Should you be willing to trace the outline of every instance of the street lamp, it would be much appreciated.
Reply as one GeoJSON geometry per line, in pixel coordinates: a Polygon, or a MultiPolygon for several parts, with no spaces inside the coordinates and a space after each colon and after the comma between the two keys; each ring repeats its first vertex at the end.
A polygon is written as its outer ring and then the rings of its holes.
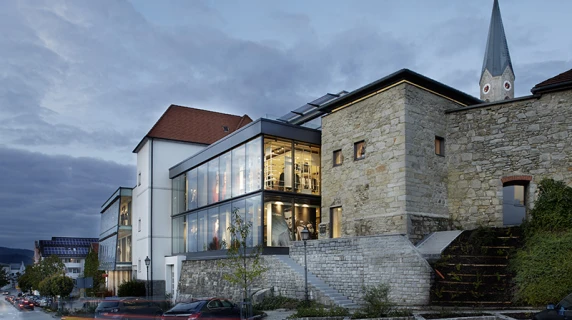
{"type": "Polygon", "coordinates": [[[146,291],[147,300],[149,297],[149,267],[151,260],[148,256],[144,259],[147,271],[146,291]]]}
{"type": "Polygon", "coordinates": [[[307,270],[307,251],[306,247],[307,241],[310,237],[310,233],[305,225],[304,228],[301,232],[301,236],[304,243],[304,262],[305,282],[305,300],[308,304],[309,300],[308,291],[307,270]]]}

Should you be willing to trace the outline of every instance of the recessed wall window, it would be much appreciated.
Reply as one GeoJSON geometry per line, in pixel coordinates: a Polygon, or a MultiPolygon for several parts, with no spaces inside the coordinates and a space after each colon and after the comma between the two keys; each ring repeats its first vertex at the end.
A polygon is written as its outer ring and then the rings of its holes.
{"type": "Polygon", "coordinates": [[[354,144],[354,160],[360,160],[365,158],[366,146],[365,141],[359,141],[354,144]]]}
{"type": "Polygon", "coordinates": [[[141,220],[139,217],[138,222],[138,232],[141,232],[141,220]]]}
{"type": "Polygon", "coordinates": [[[141,259],[139,259],[138,262],[138,272],[141,273],[141,268],[142,270],[141,265],[141,259]]]}
{"type": "Polygon", "coordinates": [[[330,234],[331,238],[337,238],[341,237],[341,225],[342,211],[342,207],[334,207],[336,208],[331,208],[330,213],[330,234]]]}
{"type": "Polygon", "coordinates": [[[340,166],[343,162],[342,150],[337,150],[333,152],[333,166],[340,166]]]}
{"type": "Polygon", "coordinates": [[[526,182],[515,182],[508,184],[503,185],[503,225],[507,226],[514,225],[519,225],[525,220],[526,216],[526,192],[527,186],[526,182]]]}
{"type": "Polygon", "coordinates": [[[137,185],[140,186],[141,184],[141,174],[139,171],[137,181],[137,185]]]}
{"type": "Polygon", "coordinates": [[[443,137],[435,136],[435,154],[437,155],[444,156],[445,154],[445,140],[443,137]]]}

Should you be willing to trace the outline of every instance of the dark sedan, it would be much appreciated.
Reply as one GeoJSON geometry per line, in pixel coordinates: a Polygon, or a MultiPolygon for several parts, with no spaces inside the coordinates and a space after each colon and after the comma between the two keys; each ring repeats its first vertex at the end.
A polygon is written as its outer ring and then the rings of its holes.
{"type": "Polygon", "coordinates": [[[533,318],[533,320],[568,320],[572,319],[572,294],[567,296],[555,306],[553,305],[548,305],[546,310],[540,312],[536,314],[533,318]]]}
{"type": "Polygon", "coordinates": [[[31,301],[27,299],[20,299],[17,304],[18,308],[22,310],[25,309],[34,310],[34,303],[31,301]]]}
{"type": "Polygon", "coordinates": [[[179,303],[174,307],[163,314],[163,320],[181,319],[183,317],[188,320],[203,319],[231,319],[240,320],[240,309],[234,304],[228,300],[215,298],[209,298],[207,299],[200,299],[179,303]]]}

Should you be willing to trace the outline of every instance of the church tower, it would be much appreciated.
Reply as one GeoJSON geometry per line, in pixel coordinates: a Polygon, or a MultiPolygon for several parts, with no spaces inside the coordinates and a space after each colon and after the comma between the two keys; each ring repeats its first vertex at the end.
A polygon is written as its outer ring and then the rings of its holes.
{"type": "Polygon", "coordinates": [[[494,0],[487,42],[480,81],[480,98],[485,101],[490,102],[514,98],[514,83],[515,77],[511,61],[499,7],[498,0],[494,0]]]}

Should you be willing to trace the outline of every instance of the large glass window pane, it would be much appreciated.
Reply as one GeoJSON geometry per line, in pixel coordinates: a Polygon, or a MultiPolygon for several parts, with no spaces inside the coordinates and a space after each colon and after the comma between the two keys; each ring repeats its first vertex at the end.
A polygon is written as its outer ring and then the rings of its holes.
{"type": "Polygon", "coordinates": [[[264,188],[267,190],[292,191],[293,184],[292,179],[292,142],[290,141],[278,140],[274,138],[265,138],[264,143],[264,188]]]}
{"type": "Polygon", "coordinates": [[[220,188],[219,200],[222,201],[228,199],[230,199],[231,195],[231,169],[232,159],[231,152],[228,152],[220,156],[220,163],[219,172],[220,180],[219,184],[220,188]]]}
{"type": "Polygon", "coordinates": [[[208,162],[208,203],[210,204],[215,203],[219,201],[219,160],[220,159],[216,158],[208,162]]]}
{"type": "Polygon", "coordinates": [[[315,203],[313,204],[308,201],[295,203],[295,231],[296,235],[295,239],[299,241],[302,240],[301,235],[301,231],[305,228],[309,230],[310,239],[318,239],[318,232],[317,227],[321,221],[320,206],[315,203]]]}
{"type": "Polygon", "coordinates": [[[122,196],[121,199],[120,216],[120,220],[119,224],[123,226],[131,226],[132,198],[131,196],[122,196]]]}
{"type": "Polygon", "coordinates": [[[251,227],[249,236],[247,239],[247,246],[252,247],[261,244],[262,240],[262,228],[261,221],[262,223],[261,196],[254,196],[246,199],[246,215],[245,219],[246,223],[250,223],[251,227]]]}
{"type": "Polygon", "coordinates": [[[188,210],[196,209],[198,206],[198,201],[197,186],[198,182],[197,173],[197,169],[195,168],[188,172],[187,173],[187,181],[188,207],[187,205],[188,210]]]}
{"type": "Polygon", "coordinates": [[[219,228],[221,236],[220,237],[221,245],[221,249],[225,249],[230,243],[230,232],[228,228],[231,224],[231,204],[224,204],[219,207],[219,228]]]}
{"type": "Polygon", "coordinates": [[[198,191],[198,207],[200,207],[204,206],[208,204],[208,171],[207,164],[204,164],[199,167],[198,168],[198,183],[197,187],[198,191]]]}
{"type": "Polygon", "coordinates": [[[320,193],[319,185],[320,181],[320,148],[316,146],[312,146],[300,143],[295,143],[294,154],[295,161],[294,162],[294,175],[295,187],[294,192],[319,195],[320,193]]]}
{"type": "Polygon", "coordinates": [[[264,223],[264,242],[266,246],[285,247],[289,246],[292,239],[293,232],[292,225],[293,218],[291,200],[278,197],[270,197],[266,196],[264,204],[264,212],[265,216],[264,223]]]}
{"type": "Polygon", "coordinates": [[[232,150],[232,197],[236,197],[245,194],[245,152],[246,148],[244,144],[232,150]]]}
{"type": "Polygon", "coordinates": [[[257,138],[247,143],[246,148],[246,193],[253,192],[260,189],[262,180],[261,175],[261,138],[257,138]]]}
{"type": "Polygon", "coordinates": [[[187,251],[186,245],[187,241],[186,236],[187,235],[186,231],[187,227],[186,216],[181,216],[173,219],[172,232],[172,248],[173,254],[183,253],[187,251]]]}
{"type": "Polygon", "coordinates": [[[337,238],[341,237],[341,227],[342,211],[342,207],[331,208],[330,224],[331,234],[331,238],[337,238]]]}
{"type": "Polygon", "coordinates": [[[188,215],[187,219],[188,221],[188,252],[197,252],[198,250],[198,213],[195,213],[188,215]]]}
{"type": "Polygon", "coordinates": [[[220,237],[219,208],[217,207],[208,210],[208,220],[207,239],[208,241],[207,250],[211,251],[212,250],[220,250],[220,237]]]}
{"type": "Polygon", "coordinates": [[[172,179],[172,214],[175,215],[182,212],[186,211],[186,175],[184,174],[179,176],[172,179]]]}
{"type": "Polygon", "coordinates": [[[207,210],[203,210],[198,213],[198,240],[197,242],[198,252],[206,251],[207,250],[208,240],[207,236],[208,226],[208,220],[207,222],[208,217],[207,210]]]}

